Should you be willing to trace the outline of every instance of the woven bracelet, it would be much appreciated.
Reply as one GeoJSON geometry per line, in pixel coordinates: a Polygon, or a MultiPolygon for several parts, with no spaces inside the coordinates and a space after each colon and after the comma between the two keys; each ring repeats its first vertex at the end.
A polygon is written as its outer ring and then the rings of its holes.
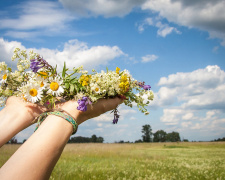
{"type": "Polygon", "coordinates": [[[64,110],[60,109],[56,109],[50,112],[46,112],[42,113],[38,118],[37,116],[37,123],[38,123],[35,130],[36,131],[41,124],[47,117],[49,115],[54,115],[62,118],[69,122],[73,127],[73,131],[72,135],[76,133],[78,128],[78,125],[76,121],[75,122],[75,118],[74,120],[71,115],[64,110]]]}

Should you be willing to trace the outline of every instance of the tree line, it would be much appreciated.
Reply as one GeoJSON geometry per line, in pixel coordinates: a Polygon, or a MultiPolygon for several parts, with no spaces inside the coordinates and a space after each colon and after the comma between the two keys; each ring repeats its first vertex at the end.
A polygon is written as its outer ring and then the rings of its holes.
{"type": "Polygon", "coordinates": [[[142,130],[141,132],[143,133],[142,138],[142,140],[140,139],[134,142],[137,142],[135,143],[144,142],[174,142],[181,141],[180,137],[179,132],[176,132],[174,131],[170,133],[168,133],[163,130],[159,130],[154,133],[153,134],[152,129],[150,125],[148,124],[142,126],[142,130]]]}
{"type": "Polygon", "coordinates": [[[84,137],[80,136],[72,137],[69,139],[68,143],[102,143],[104,142],[104,138],[100,136],[101,137],[97,137],[95,134],[93,135],[89,138],[90,137],[84,137]]]}
{"type": "MultiPolygon", "coordinates": [[[[141,131],[143,135],[142,134],[142,139],[137,140],[133,143],[152,142],[176,142],[181,141],[180,135],[179,132],[175,132],[175,131],[168,133],[163,130],[159,130],[154,133],[153,134],[152,129],[150,125],[148,124],[142,126],[142,130],[141,131]]],[[[84,137],[80,136],[72,137],[69,139],[68,143],[102,143],[104,142],[104,138],[100,136],[98,138],[95,134],[90,137],[84,137]]],[[[14,137],[7,143],[10,144],[18,144],[16,137],[14,137]]],[[[221,138],[220,138],[212,140],[213,141],[225,141],[225,137],[221,138]]],[[[128,142],[121,140],[119,141],[118,142],[116,141],[115,143],[131,143],[133,142],[127,141],[128,142]]],[[[188,140],[187,139],[183,139],[184,142],[188,142],[188,140]]],[[[23,143],[27,140],[25,139],[24,139],[23,143]]]]}

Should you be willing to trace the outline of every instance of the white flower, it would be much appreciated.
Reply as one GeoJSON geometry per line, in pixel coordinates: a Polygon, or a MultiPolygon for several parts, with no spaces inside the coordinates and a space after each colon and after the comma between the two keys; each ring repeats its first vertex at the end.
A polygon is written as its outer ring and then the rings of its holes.
{"type": "Polygon", "coordinates": [[[3,71],[5,71],[7,68],[7,64],[4,62],[0,62],[0,72],[3,71]]]}
{"type": "Polygon", "coordinates": [[[64,82],[59,80],[61,79],[58,77],[54,77],[56,78],[51,78],[49,79],[50,81],[47,88],[48,88],[50,89],[46,92],[51,94],[54,95],[58,96],[56,97],[60,96],[60,93],[61,95],[64,91],[63,87],[60,85],[64,82]]]}
{"type": "Polygon", "coordinates": [[[9,71],[6,70],[2,71],[2,72],[0,76],[1,80],[0,82],[2,83],[6,83],[7,77],[7,72],[9,71]]]}
{"type": "Polygon", "coordinates": [[[24,71],[24,66],[22,66],[21,64],[17,66],[18,70],[20,71],[24,71]]]}
{"type": "Polygon", "coordinates": [[[143,114],[148,115],[150,113],[147,111],[143,114]]]}
{"type": "Polygon", "coordinates": [[[154,98],[154,94],[151,90],[147,92],[149,93],[147,94],[148,96],[148,100],[153,100],[154,98]]]}
{"type": "Polygon", "coordinates": [[[23,87],[24,94],[24,98],[28,101],[34,103],[39,101],[42,97],[42,89],[40,87],[33,83],[31,83],[27,84],[27,85],[23,87]]]}
{"type": "Polygon", "coordinates": [[[99,94],[100,92],[100,86],[96,84],[90,84],[91,88],[91,89],[94,93],[99,94]]]}

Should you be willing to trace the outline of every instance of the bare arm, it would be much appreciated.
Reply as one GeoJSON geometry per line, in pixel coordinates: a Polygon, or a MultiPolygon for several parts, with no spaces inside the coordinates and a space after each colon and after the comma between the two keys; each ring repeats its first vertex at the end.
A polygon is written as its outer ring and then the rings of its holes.
{"type": "MultiPolygon", "coordinates": [[[[53,115],[49,115],[44,121],[38,129],[17,151],[3,166],[0,170],[0,179],[37,179],[48,179],[63,150],[65,146],[68,141],[73,129],[70,123],[59,117],[53,115]]],[[[102,99],[92,106],[89,106],[87,112],[81,112],[77,110],[77,101],[69,101],[60,105],[62,109],[66,110],[68,112],[76,119],[78,124],[80,124],[88,119],[98,116],[103,113],[107,111],[111,110],[117,107],[123,100],[116,98],[114,99],[102,99]]]]}
{"type": "Polygon", "coordinates": [[[18,97],[9,97],[6,103],[6,107],[1,111],[0,112],[0,147],[10,140],[13,137],[19,132],[24,129],[33,124],[32,123],[32,122],[36,116],[45,111],[46,111],[46,108],[42,106],[26,102],[25,102],[18,97]]]}

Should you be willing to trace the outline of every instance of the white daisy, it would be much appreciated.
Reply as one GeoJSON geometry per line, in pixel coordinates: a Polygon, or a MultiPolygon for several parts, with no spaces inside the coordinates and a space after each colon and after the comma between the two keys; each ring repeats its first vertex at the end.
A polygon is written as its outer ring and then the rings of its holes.
{"type": "Polygon", "coordinates": [[[94,93],[99,94],[100,92],[100,86],[96,84],[91,84],[91,89],[94,93]]]}
{"type": "Polygon", "coordinates": [[[7,70],[4,70],[1,74],[0,76],[1,80],[0,82],[2,83],[6,83],[7,77],[7,70]]]}
{"type": "Polygon", "coordinates": [[[49,93],[53,95],[56,95],[57,97],[61,95],[59,94],[62,94],[64,91],[63,87],[60,85],[64,82],[59,80],[61,79],[58,77],[54,77],[56,78],[50,78],[49,81],[50,81],[47,88],[48,88],[50,89],[46,92],[49,93]]]}
{"type": "Polygon", "coordinates": [[[23,91],[25,91],[24,94],[24,99],[33,103],[38,102],[42,97],[42,89],[37,85],[33,83],[31,83],[27,84],[27,85],[23,87],[23,91]]]}

